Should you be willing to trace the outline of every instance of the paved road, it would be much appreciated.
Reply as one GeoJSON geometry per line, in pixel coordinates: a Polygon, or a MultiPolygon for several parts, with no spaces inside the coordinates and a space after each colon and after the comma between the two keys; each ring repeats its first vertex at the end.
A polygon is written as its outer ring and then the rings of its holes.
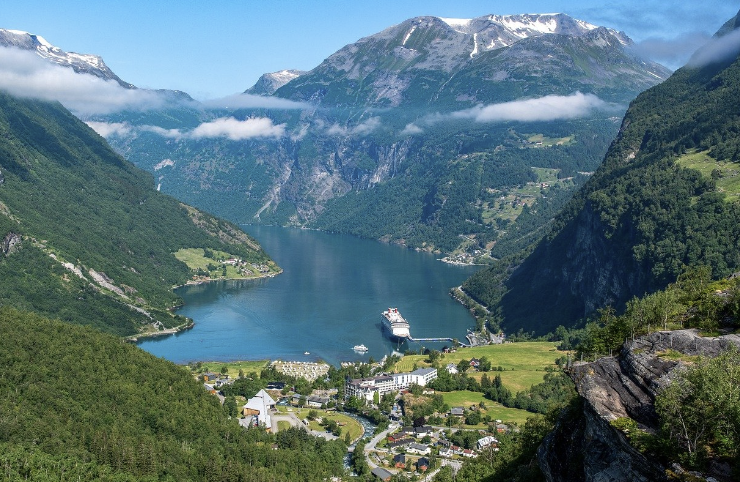
{"type": "Polygon", "coordinates": [[[399,427],[395,424],[391,424],[388,429],[387,429],[375,436],[365,445],[364,450],[365,457],[367,462],[371,469],[379,467],[376,463],[372,461],[371,457],[371,453],[375,448],[378,442],[386,437],[392,431],[399,427]]]}

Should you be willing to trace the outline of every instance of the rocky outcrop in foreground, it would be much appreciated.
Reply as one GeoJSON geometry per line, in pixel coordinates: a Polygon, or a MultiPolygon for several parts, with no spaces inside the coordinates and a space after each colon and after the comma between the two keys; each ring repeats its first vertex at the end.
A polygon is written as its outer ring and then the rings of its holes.
{"type": "Polygon", "coordinates": [[[655,333],[625,344],[620,357],[605,357],[594,362],[575,365],[570,374],[582,399],[582,411],[560,419],[554,431],[547,436],[538,451],[538,463],[549,482],[580,481],[643,481],[647,482],[667,480],[664,467],[656,461],[647,458],[631,446],[624,435],[610,425],[611,421],[626,417],[633,419],[642,430],[658,431],[658,419],[654,405],[655,395],[673,379],[676,368],[687,362],[674,355],[680,353],[682,357],[701,356],[715,357],[732,344],[740,347],[740,335],[729,335],[713,338],[701,338],[695,330],[682,330],[655,333]]]}

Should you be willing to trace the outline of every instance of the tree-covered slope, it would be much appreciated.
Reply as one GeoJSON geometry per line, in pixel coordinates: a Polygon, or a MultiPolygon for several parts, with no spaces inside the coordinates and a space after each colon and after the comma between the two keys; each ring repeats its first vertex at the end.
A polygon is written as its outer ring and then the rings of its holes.
{"type": "Polygon", "coordinates": [[[699,66],[690,64],[676,72],[670,79],[640,95],[631,105],[623,121],[619,135],[610,148],[601,167],[559,216],[552,231],[521,264],[509,261],[490,270],[480,272],[465,283],[465,288],[474,298],[496,308],[507,328],[547,332],[562,324],[567,326],[605,305],[621,306],[631,297],[662,288],[675,279],[685,266],[710,265],[714,277],[729,275],[740,266],[740,206],[737,201],[738,186],[735,180],[740,170],[740,61],[735,51],[732,57],[699,66]]]}
{"type": "Polygon", "coordinates": [[[186,265],[176,259],[173,253],[182,248],[204,247],[221,250],[255,263],[268,263],[269,259],[256,242],[234,226],[188,207],[154,189],[152,177],[135,167],[111,150],[102,138],[58,104],[18,99],[0,93],[0,240],[4,241],[0,256],[0,305],[11,305],[36,311],[71,322],[88,324],[123,335],[135,334],[147,325],[172,326],[184,322],[166,311],[178,303],[178,298],[172,291],[173,286],[186,283],[192,274],[186,265]]]}
{"type": "Polygon", "coordinates": [[[0,355],[0,466],[3,480],[206,480],[245,481],[322,480],[343,472],[342,459],[346,449],[342,441],[328,442],[297,429],[270,435],[259,429],[246,430],[227,417],[217,398],[206,391],[187,370],[151,355],[115,337],[87,328],[45,319],[37,315],[0,307],[0,334],[4,342],[0,355]]]}

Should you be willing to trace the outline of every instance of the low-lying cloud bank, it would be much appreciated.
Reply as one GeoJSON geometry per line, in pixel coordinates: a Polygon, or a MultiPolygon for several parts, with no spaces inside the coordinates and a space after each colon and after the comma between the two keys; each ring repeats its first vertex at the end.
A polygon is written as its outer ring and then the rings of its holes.
{"type": "Polygon", "coordinates": [[[226,138],[234,141],[258,138],[279,138],[285,136],[285,124],[275,125],[271,119],[262,117],[239,120],[232,117],[218,119],[201,124],[191,131],[182,131],[178,129],[166,129],[156,126],[149,125],[133,126],[128,123],[112,123],[92,121],[86,123],[99,134],[104,137],[125,137],[141,132],[151,132],[160,136],[179,140],[186,139],[226,138]]]}
{"type": "Polygon", "coordinates": [[[691,58],[687,64],[688,67],[699,68],[714,63],[730,60],[736,57],[740,54],[740,28],[722,36],[714,38],[698,50],[691,58]]]}
{"type": "Polygon", "coordinates": [[[364,121],[352,127],[347,127],[336,124],[329,126],[326,130],[326,134],[334,136],[365,136],[380,128],[382,124],[380,117],[371,117],[364,121]]]}
{"type": "Polygon", "coordinates": [[[282,137],[285,133],[285,124],[275,125],[271,119],[267,118],[249,118],[245,120],[238,120],[232,117],[217,119],[211,122],[201,124],[189,133],[189,137],[197,139],[223,137],[232,140],[241,140],[253,138],[264,138],[268,137],[277,138],[282,137]]]}
{"type": "Polygon", "coordinates": [[[615,109],[615,105],[605,102],[595,95],[576,92],[569,96],[550,95],[537,98],[525,99],[501,103],[485,105],[480,105],[446,114],[435,114],[424,117],[420,120],[405,126],[399,135],[418,135],[424,132],[423,127],[455,119],[468,119],[481,123],[517,121],[515,122],[530,122],[564,120],[582,118],[591,115],[597,110],[608,111],[615,109]]]}
{"type": "Polygon", "coordinates": [[[156,109],[162,105],[163,99],[153,91],[123,88],[115,81],[102,79],[89,74],[76,73],[72,69],[53,64],[31,52],[15,48],[0,47],[0,89],[18,97],[39,99],[50,101],[58,101],[77,115],[106,114],[126,109],[138,110],[147,109],[156,109]]]}
{"type": "Polygon", "coordinates": [[[450,115],[454,118],[466,118],[473,119],[478,122],[492,122],[515,121],[525,122],[548,121],[567,119],[573,119],[590,115],[595,110],[604,110],[610,105],[593,94],[585,94],[577,92],[569,96],[550,95],[542,97],[474,107],[469,109],[455,112],[450,115]]]}
{"type": "MultiPolygon", "coordinates": [[[[34,52],[11,47],[0,47],[0,89],[18,97],[29,98],[59,102],[78,116],[104,115],[125,110],[139,111],[154,110],[169,106],[166,97],[155,91],[144,89],[126,89],[113,80],[105,80],[90,74],[79,73],[68,67],[55,64],[41,57],[34,52]]],[[[236,94],[225,98],[209,100],[199,103],[192,102],[191,107],[213,110],[247,109],[251,108],[285,110],[311,108],[307,104],[279,98],[244,94],[236,94]]]]}
{"type": "Polygon", "coordinates": [[[200,104],[207,109],[225,109],[229,110],[234,109],[269,109],[292,110],[300,110],[312,108],[310,104],[298,102],[283,98],[246,94],[236,94],[222,98],[207,100],[200,104]]]}

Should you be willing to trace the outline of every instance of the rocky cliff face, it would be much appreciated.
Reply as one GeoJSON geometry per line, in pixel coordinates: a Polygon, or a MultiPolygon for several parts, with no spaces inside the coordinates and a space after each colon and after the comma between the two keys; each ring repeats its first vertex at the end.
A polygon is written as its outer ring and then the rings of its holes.
{"type": "Polygon", "coordinates": [[[685,356],[715,357],[731,344],[740,347],[740,335],[730,335],[713,338],[701,338],[694,329],[669,332],[658,332],[625,344],[622,355],[575,366],[570,372],[582,401],[582,410],[568,418],[561,419],[553,432],[546,437],[538,452],[539,465],[549,482],[580,481],[655,481],[666,480],[665,467],[653,460],[648,459],[631,446],[623,434],[609,424],[613,420],[629,417],[643,430],[654,431],[658,430],[658,420],[654,406],[654,400],[659,390],[670,382],[676,369],[686,362],[674,358],[664,358],[665,353],[678,352],[685,356]]]}
{"type": "Polygon", "coordinates": [[[10,256],[19,249],[21,245],[22,239],[20,235],[16,233],[10,232],[5,236],[0,244],[0,250],[4,256],[10,256]]]}

